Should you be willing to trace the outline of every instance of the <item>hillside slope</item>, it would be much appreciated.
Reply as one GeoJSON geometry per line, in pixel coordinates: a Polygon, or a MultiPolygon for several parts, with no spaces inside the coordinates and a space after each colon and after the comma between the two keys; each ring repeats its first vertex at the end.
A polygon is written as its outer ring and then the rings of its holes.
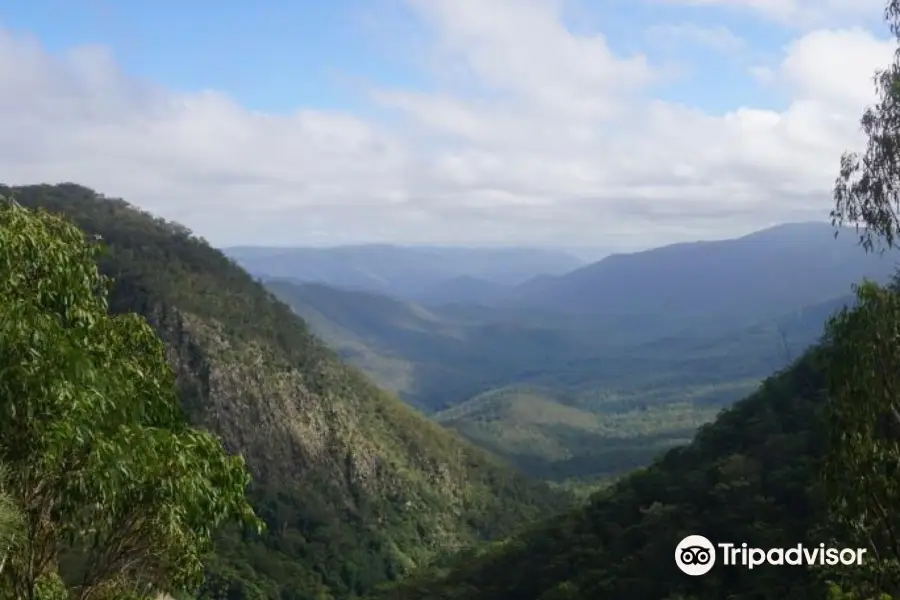
{"type": "Polygon", "coordinates": [[[715,568],[703,577],[685,577],[673,562],[673,551],[680,540],[690,534],[700,534],[716,542],[747,542],[751,547],[768,548],[816,545],[821,539],[816,528],[823,518],[817,471],[823,448],[822,417],[824,380],[819,349],[801,358],[792,368],[767,380],[757,392],[720,415],[715,422],[702,428],[690,445],[669,451],[649,468],[636,472],[596,495],[586,507],[553,519],[514,539],[459,556],[441,568],[422,573],[415,579],[373,597],[394,600],[520,600],[589,600],[599,598],[626,598],[630,600],[745,600],[821,599],[827,596],[812,567],[715,568]]]}
{"type": "Polygon", "coordinates": [[[54,186],[0,187],[0,194],[12,194],[22,204],[65,214],[90,234],[100,235],[110,249],[101,270],[114,278],[110,307],[115,311],[136,311],[147,318],[166,342],[184,404],[194,422],[220,434],[229,450],[244,454],[256,478],[253,503],[270,528],[263,538],[246,538],[235,532],[221,540],[217,558],[211,562],[210,584],[230,598],[350,598],[379,581],[400,576],[443,550],[510,532],[525,521],[560,508],[564,498],[497,465],[490,457],[424,418],[344,364],[308,331],[305,324],[252,277],[184,228],[140,212],[121,201],[106,199],[74,183],[54,186]]]}
{"type": "Polygon", "coordinates": [[[593,411],[577,406],[577,397],[567,393],[537,388],[511,386],[484,393],[466,402],[432,415],[436,421],[533,476],[555,481],[570,479],[614,477],[644,466],[668,448],[689,442],[698,427],[713,419],[719,407],[695,405],[687,401],[670,403],[650,410],[638,408],[616,412],[593,411]]]}
{"type": "Polygon", "coordinates": [[[568,330],[527,321],[515,322],[482,321],[477,317],[451,314],[443,310],[424,308],[420,305],[373,293],[343,290],[319,284],[303,284],[282,280],[267,280],[266,285],[277,297],[310,323],[313,330],[350,362],[361,368],[387,388],[400,394],[404,399],[428,412],[459,402],[487,389],[512,380],[520,373],[542,365],[588,354],[588,346],[568,330]]]}

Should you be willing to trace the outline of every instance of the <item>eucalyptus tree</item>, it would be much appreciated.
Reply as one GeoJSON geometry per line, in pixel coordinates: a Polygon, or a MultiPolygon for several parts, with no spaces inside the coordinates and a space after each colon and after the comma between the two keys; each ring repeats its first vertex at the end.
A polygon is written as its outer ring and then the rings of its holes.
{"type": "MultiPolygon", "coordinates": [[[[843,311],[830,320],[825,341],[829,354],[828,447],[824,464],[832,528],[839,540],[869,548],[872,559],[862,568],[847,572],[841,586],[848,598],[873,598],[879,594],[900,595],[900,516],[894,508],[900,504],[900,327],[900,285],[897,281],[884,288],[868,281],[857,288],[857,306],[843,311]]],[[[898,43],[893,60],[873,76],[878,100],[864,111],[860,122],[867,139],[865,150],[843,154],[833,191],[834,207],[830,214],[834,225],[854,225],[865,251],[883,251],[895,248],[900,237],[900,0],[888,0],[883,16],[898,43]]]]}
{"type": "Polygon", "coordinates": [[[5,563],[1,581],[16,599],[34,600],[52,579],[59,585],[60,561],[66,561],[65,584],[68,596],[82,600],[111,597],[154,597],[156,593],[190,589],[202,581],[204,555],[210,550],[214,531],[226,521],[238,520],[251,525],[260,525],[244,495],[250,479],[242,457],[229,455],[214,435],[189,427],[181,411],[164,345],[147,322],[136,314],[111,315],[106,302],[110,282],[100,274],[97,261],[103,247],[65,219],[43,211],[33,212],[5,199],[0,206],[0,463],[8,467],[7,494],[21,515],[20,543],[5,563]]]}

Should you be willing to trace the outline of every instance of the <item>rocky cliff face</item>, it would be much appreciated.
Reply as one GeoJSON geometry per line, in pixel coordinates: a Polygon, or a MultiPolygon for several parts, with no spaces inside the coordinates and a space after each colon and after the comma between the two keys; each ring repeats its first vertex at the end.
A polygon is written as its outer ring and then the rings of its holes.
{"type": "Polygon", "coordinates": [[[344,490],[390,495],[396,505],[408,506],[421,503],[423,493],[438,491],[453,513],[463,510],[470,484],[466,472],[466,454],[473,460],[476,453],[430,422],[419,419],[352,369],[334,361],[322,360],[318,368],[334,387],[323,395],[312,389],[306,374],[289,364],[264,342],[231,340],[221,325],[171,308],[159,307],[147,316],[166,343],[182,394],[194,420],[220,435],[231,451],[243,453],[259,481],[301,481],[314,470],[327,473],[331,484],[344,490]],[[404,416],[414,426],[407,430],[404,416]]]}
{"type": "Polygon", "coordinates": [[[224,536],[210,568],[210,585],[231,598],[341,598],[363,593],[381,580],[396,578],[438,554],[472,541],[503,535],[524,522],[558,509],[567,499],[512,472],[399,401],[344,364],[308,331],[304,323],[243,270],[180,226],[151,217],[118,200],[106,199],[79,185],[0,188],[0,194],[13,193],[22,205],[63,213],[90,234],[100,235],[110,251],[101,269],[114,279],[110,310],[142,313],[166,342],[184,406],[193,421],[219,434],[229,449],[244,455],[257,480],[252,493],[258,511],[270,527],[263,538],[248,538],[237,531],[224,536]]]}

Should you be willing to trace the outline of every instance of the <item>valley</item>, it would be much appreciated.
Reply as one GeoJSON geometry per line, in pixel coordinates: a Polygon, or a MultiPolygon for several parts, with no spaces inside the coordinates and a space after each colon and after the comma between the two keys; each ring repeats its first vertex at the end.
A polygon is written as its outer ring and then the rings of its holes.
{"type": "Polygon", "coordinates": [[[264,279],[266,286],[308,323],[312,330],[352,364],[426,414],[529,475],[553,481],[608,479],[645,465],[670,447],[686,443],[700,425],[711,421],[724,408],[755,391],[765,377],[784,368],[818,340],[828,317],[852,302],[851,285],[865,278],[883,282],[892,277],[894,255],[874,256],[860,252],[855,232],[848,230],[836,237],[827,224],[804,223],[782,226],[733,240],[681,245],[608,258],[562,275],[537,274],[503,299],[491,303],[417,302],[383,294],[286,279],[264,279]],[[538,290],[537,298],[547,299],[554,278],[563,290],[577,286],[603,290],[628,289],[628,302],[616,305],[615,293],[587,290],[580,297],[607,297],[590,312],[571,310],[569,305],[526,306],[525,294],[538,290]],[[620,264],[631,264],[641,277],[629,280],[620,264]],[[805,277],[802,287],[784,287],[780,281],[805,277]]]}
{"type": "Polygon", "coordinates": [[[824,449],[822,389],[826,386],[822,352],[815,350],[804,356],[783,373],[767,379],[759,390],[722,412],[713,423],[702,428],[690,444],[665,454],[646,469],[641,469],[593,495],[587,505],[551,519],[504,544],[479,547],[398,586],[392,586],[372,598],[396,600],[512,600],[516,598],[560,599],[619,598],[708,600],[766,598],[827,598],[829,584],[820,570],[799,568],[719,569],[704,577],[685,577],[672,561],[672,548],[688,533],[700,531],[711,540],[745,540],[755,548],[785,547],[797,538],[809,545],[828,538],[820,526],[826,519],[819,472],[824,449]]]}

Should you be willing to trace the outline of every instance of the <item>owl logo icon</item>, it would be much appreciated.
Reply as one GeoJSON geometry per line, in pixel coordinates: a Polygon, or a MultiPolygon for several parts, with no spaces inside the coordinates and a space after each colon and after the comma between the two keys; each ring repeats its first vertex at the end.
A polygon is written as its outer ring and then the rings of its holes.
{"type": "Polygon", "coordinates": [[[699,576],[708,573],[716,563],[715,548],[711,541],[701,535],[690,535],[681,540],[675,549],[675,562],[679,569],[686,574],[692,576],[699,576]]]}

